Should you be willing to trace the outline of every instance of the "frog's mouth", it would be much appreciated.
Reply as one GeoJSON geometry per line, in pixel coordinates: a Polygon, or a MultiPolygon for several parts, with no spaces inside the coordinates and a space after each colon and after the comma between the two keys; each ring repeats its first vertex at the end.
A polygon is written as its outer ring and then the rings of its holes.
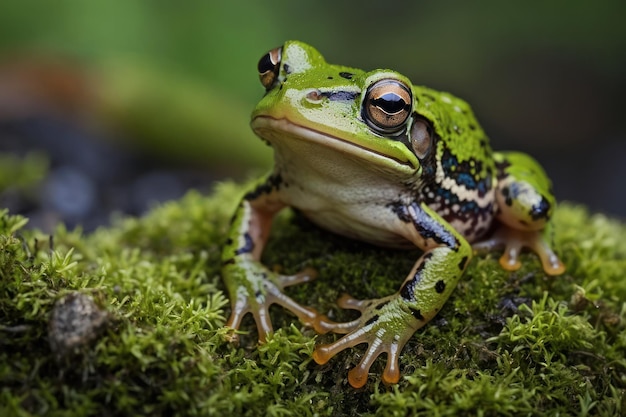
{"type": "Polygon", "coordinates": [[[382,146],[378,150],[371,147],[367,147],[346,139],[324,132],[297,124],[292,122],[286,118],[276,118],[265,115],[260,115],[253,118],[251,125],[252,128],[257,135],[270,143],[281,140],[275,138],[284,136],[285,134],[294,139],[306,141],[318,144],[345,154],[353,155],[357,157],[377,164],[381,166],[389,166],[391,161],[393,163],[395,172],[410,175],[414,175],[419,168],[410,161],[403,158],[401,153],[388,147],[382,146]]]}

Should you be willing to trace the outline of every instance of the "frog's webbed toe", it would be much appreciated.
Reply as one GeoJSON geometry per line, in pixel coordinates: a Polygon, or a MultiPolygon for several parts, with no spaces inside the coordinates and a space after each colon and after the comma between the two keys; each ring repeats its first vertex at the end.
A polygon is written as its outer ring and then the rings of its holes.
{"type": "Polygon", "coordinates": [[[312,281],[316,278],[317,273],[313,268],[308,268],[294,275],[277,275],[277,284],[267,291],[268,301],[267,305],[277,304],[290,311],[297,316],[302,323],[308,326],[312,326],[314,321],[320,314],[313,308],[303,306],[284,294],[282,290],[287,287],[312,281]]]}
{"type": "Polygon", "coordinates": [[[378,357],[382,354],[387,353],[387,363],[382,375],[383,382],[387,384],[393,384],[398,382],[400,374],[398,361],[400,353],[404,344],[394,338],[389,341],[390,337],[385,334],[385,331],[379,332],[372,331],[372,326],[368,326],[357,330],[341,338],[335,342],[330,344],[317,346],[313,354],[313,358],[315,362],[321,365],[327,363],[330,359],[343,350],[353,347],[362,343],[368,343],[367,351],[357,366],[350,370],[348,374],[348,380],[351,386],[355,388],[359,388],[366,384],[370,368],[378,357]]]}
{"type": "Polygon", "coordinates": [[[359,310],[362,314],[360,318],[346,323],[339,323],[331,321],[324,316],[320,316],[316,319],[314,327],[319,332],[348,333],[335,342],[328,344],[318,345],[313,352],[313,358],[317,364],[325,364],[333,357],[342,351],[363,343],[368,345],[367,350],[358,365],[348,372],[348,382],[355,388],[360,388],[366,383],[370,368],[378,357],[383,354],[387,354],[387,363],[382,375],[383,383],[392,384],[399,382],[400,373],[398,360],[401,351],[416,329],[415,321],[410,313],[402,307],[397,298],[391,297],[374,300],[360,300],[344,295],[337,303],[343,308],[359,310]]]}
{"type": "Polygon", "coordinates": [[[519,256],[523,248],[529,249],[538,255],[541,261],[544,271],[549,275],[553,276],[562,274],[565,270],[565,267],[558,257],[544,239],[541,231],[523,231],[504,226],[500,226],[490,238],[473,244],[473,249],[477,251],[486,251],[498,248],[504,247],[504,252],[499,261],[502,268],[511,271],[515,271],[521,267],[521,262],[519,256]]]}
{"type": "MultiPolygon", "coordinates": [[[[325,315],[320,314],[315,319],[312,326],[317,333],[324,334],[331,332],[339,334],[347,334],[360,326],[362,322],[362,316],[352,321],[346,322],[336,322],[330,319],[325,315]]],[[[354,298],[347,294],[343,294],[336,302],[339,307],[343,309],[355,310],[359,311],[363,314],[366,310],[366,309],[372,305],[374,300],[359,300],[354,298]]]]}
{"type": "MultiPolygon", "coordinates": [[[[238,288],[235,297],[231,297],[231,314],[225,326],[236,330],[240,327],[242,319],[246,314],[251,313],[257,326],[259,342],[264,342],[273,331],[272,325],[269,313],[269,307],[273,304],[277,304],[294,313],[305,325],[312,326],[315,318],[319,316],[316,310],[301,305],[283,293],[283,289],[289,286],[312,281],[316,276],[316,272],[312,269],[308,268],[294,275],[282,275],[271,273],[263,268],[263,270],[247,271],[252,275],[256,275],[258,279],[250,279],[248,282],[251,286],[238,288]]],[[[238,340],[238,334],[233,332],[229,338],[233,343],[238,340]]]]}

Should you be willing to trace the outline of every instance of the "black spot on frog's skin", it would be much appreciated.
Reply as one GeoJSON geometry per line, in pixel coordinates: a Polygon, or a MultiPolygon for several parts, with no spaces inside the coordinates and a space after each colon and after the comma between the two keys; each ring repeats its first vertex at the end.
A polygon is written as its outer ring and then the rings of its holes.
{"type": "Polygon", "coordinates": [[[466,255],[465,257],[462,258],[458,266],[461,271],[465,269],[466,266],[469,259],[466,255]]]}
{"type": "Polygon", "coordinates": [[[432,258],[432,253],[426,253],[422,258],[420,263],[417,267],[414,276],[409,280],[405,282],[400,290],[400,294],[402,297],[404,299],[411,302],[416,301],[416,292],[415,288],[422,279],[421,275],[423,270],[427,264],[428,260],[432,258]]]}
{"type": "Polygon", "coordinates": [[[419,205],[418,203],[411,203],[411,206],[417,215],[414,219],[410,214],[407,206],[400,202],[394,202],[387,205],[398,217],[402,221],[406,223],[412,222],[421,237],[427,240],[432,240],[437,243],[445,245],[452,248],[457,248],[459,243],[452,233],[446,229],[445,225],[426,214],[419,205]]]}
{"type": "Polygon", "coordinates": [[[252,238],[249,233],[245,233],[243,236],[245,241],[244,245],[235,251],[235,255],[239,255],[243,254],[250,253],[254,250],[254,243],[252,238]]]}
{"type": "Polygon", "coordinates": [[[464,161],[459,161],[457,157],[445,147],[441,160],[441,164],[446,178],[450,178],[454,180],[456,184],[462,185],[469,190],[477,190],[480,197],[491,189],[491,174],[490,169],[485,169],[482,162],[476,159],[471,158],[464,161]]]}
{"type": "Polygon", "coordinates": [[[249,201],[257,199],[260,195],[268,194],[275,190],[278,190],[283,183],[282,176],[279,174],[270,175],[266,181],[258,186],[253,190],[244,195],[244,199],[249,201]]]}
{"type": "MultiPolygon", "coordinates": [[[[444,224],[427,215],[422,210],[418,211],[424,214],[413,220],[413,223],[421,237],[428,240],[432,240],[438,244],[442,244],[451,248],[458,248],[459,243],[452,233],[448,230],[444,224]]],[[[413,203],[413,206],[418,207],[416,203],[413,203]]]]}
{"type": "Polygon", "coordinates": [[[541,197],[539,203],[533,205],[529,213],[533,220],[537,220],[547,218],[550,211],[551,206],[549,202],[545,198],[541,197]]]}
{"type": "Polygon", "coordinates": [[[435,288],[436,292],[440,294],[444,292],[446,287],[446,283],[442,280],[438,280],[435,285],[435,288]]]}
{"type": "Polygon", "coordinates": [[[423,321],[424,319],[423,315],[421,313],[420,309],[416,309],[409,307],[414,318],[415,318],[418,320],[423,321]]]}
{"type": "Polygon", "coordinates": [[[231,259],[228,259],[222,262],[222,266],[226,266],[228,265],[235,264],[235,259],[233,258],[229,258],[231,259]]]}
{"type": "Polygon", "coordinates": [[[373,316],[373,317],[366,321],[365,326],[368,326],[372,324],[378,320],[379,318],[379,316],[377,315],[373,316]]]}
{"type": "Polygon", "coordinates": [[[290,67],[286,62],[283,66],[284,70],[286,74],[290,74],[292,71],[290,67]]]}
{"type": "Polygon", "coordinates": [[[354,101],[357,95],[357,93],[355,92],[339,91],[335,92],[324,92],[320,93],[320,96],[325,97],[331,101],[354,101]]]}
{"type": "Polygon", "coordinates": [[[496,168],[497,180],[501,180],[508,176],[506,169],[511,165],[508,161],[504,160],[506,161],[498,162],[496,164],[496,168]]]}
{"type": "Polygon", "coordinates": [[[377,310],[381,310],[387,303],[388,305],[388,301],[384,301],[386,302],[382,302],[378,304],[375,308],[377,310]]]}
{"type": "Polygon", "coordinates": [[[400,294],[404,300],[411,302],[415,301],[415,287],[419,280],[415,277],[410,280],[404,283],[400,291],[400,294]]]}
{"type": "Polygon", "coordinates": [[[341,77],[345,79],[351,80],[354,74],[353,74],[349,72],[341,72],[339,73],[340,77],[341,77]]]}
{"type": "Polygon", "coordinates": [[[332,80],[334,78],[332,76],[328,76],[327,78],[328,80],[332,80]]]}
{"type": "Polygon", "coordinates": [[[422,258],[423,263],[425,263],[433,257],[433,254],[430,252],[426,253],[425,253],[422,258]]]}
{"type": "Polygon", "coordinates": [[[507,186],[506,186],[501,189],[501,192],[505,200],[505,204],[508,206],[512,206],[513,202],[513,199],[511,195],[511,191],[509,187],[507,186]]]}

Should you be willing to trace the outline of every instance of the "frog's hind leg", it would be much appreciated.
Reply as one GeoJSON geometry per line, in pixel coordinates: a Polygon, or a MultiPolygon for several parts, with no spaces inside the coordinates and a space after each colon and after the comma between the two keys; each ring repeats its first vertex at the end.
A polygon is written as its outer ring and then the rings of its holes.
{"type": "Polygon", "coordinates": [[[424,204],[414,202],[407,205],[399,203],[390,208],[397,217],[398,225],[403,226],[406,236],[425,252],[416,262],[401,286],[399,291],[387,297],[367,300],[358,300],[346,295],[339,300],[340,307],[361,311],[361,316],[350,322],[338,323],[321,314],[317,317],[313,326],[319,333],[334,332],[346,335],[329,344],[318,345],[313,353],[313,359],[319,364],[324,364],[337,354],[342,351],[360,344],[367,344],[368,346],[358,365],[348,372],[348,381],[355,388],[361,388],[367,381],[370,368],[379,356],[386,355],[387,362],[381,380],[386,384],[395,384],[400,380],[399,355],[403,348],[417,330],[426,325],[440,310],[452,292],[467,266],[472,254],[470,243],[437,213],[424,204]]]}
{"type": "Polygon", "coordinates": [[[566,269],[545,239],[550,235],[550,220],[556,203],[552,194],[550,182],[540,165],[536,161],[526,154],[513,152],[495,154],[498,171],[498,183],[496,191],[496,197],[498,209],[497,216],[498,223],[492,236],[485,240],[474,244],[473,248],[479,251],[492,249],[498,247],[504,246],[504,253],[499,261],[502,267],[507,270],[516,270],[522,266],[518,256],[523,248],[528,248],[537,254],[541,260],[544,271],[550,275],[559,275],[566,269]]]}

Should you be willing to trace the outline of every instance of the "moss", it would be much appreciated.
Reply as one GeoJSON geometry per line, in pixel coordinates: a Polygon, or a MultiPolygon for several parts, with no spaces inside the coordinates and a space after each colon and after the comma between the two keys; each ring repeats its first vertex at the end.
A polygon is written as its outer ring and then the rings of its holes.
{"type": "Polygon", "coordinates": [[[31,152],[22,157],[7,153],[0,153],[0,193],[8,189],[25,190],[31,189],[43,179],[48,169],[48,162],[45,156],[35,152],[31,152]]]}
{"type": "MultiPolygon", "coordinates": [[[[25,218],[0,212],[0,415],[245,415],[403,415],[624,415],[626,411],[626,258],[625,225],[600,215],[590,215],[584,208],[564,203],[556,213],[556,246],[569,270],[557,279],[544,276],[535,257],[528,255],[520,272],[508,273],[499,268],[496,253],[474,258],[464,278],[440,314],[408,343],[401,358],[403,377],[397,386],[385,387],[375,375],[361,391],[346,385],[347,368],[356,363],[364,350],[357,348],[320,367],[309,359],[316,340],[331,340],[334,336],[317,337],[278,307],[271,312],[276,327],[281,327],[267,343],[258,347],[251,319],[246,320],[239,347],[226,343],[223,325],[229,309],[219,276],[220,249],[231,214],[244,188],[230,183],[220,185],[209,198],[192,192],[179,201],[165,204],[140,219],[116,219],[114,226],[86,235],[60,226],[51,237],[24,228],[25,218]],[[84,293],[107,315],[104,330],[76,345],[70,354],[54,355],[49,340],[62,343],[50,322],[57,300],[84,293]]],[[[272,268],[292,272],[311,265],[319,270],[319,280],[288,289],[290,296],[341,319],[351,317],[351,312],[338,311],[333,302],[343,291],[364,299],[394,292],[419,253],[385,250],[344,239],[318,229],[300,217],[287,211],[277,219],[263,261],[272,268]]],[[[384,364],[380,359],[374,372],[380,372],[384,364]]]]}

